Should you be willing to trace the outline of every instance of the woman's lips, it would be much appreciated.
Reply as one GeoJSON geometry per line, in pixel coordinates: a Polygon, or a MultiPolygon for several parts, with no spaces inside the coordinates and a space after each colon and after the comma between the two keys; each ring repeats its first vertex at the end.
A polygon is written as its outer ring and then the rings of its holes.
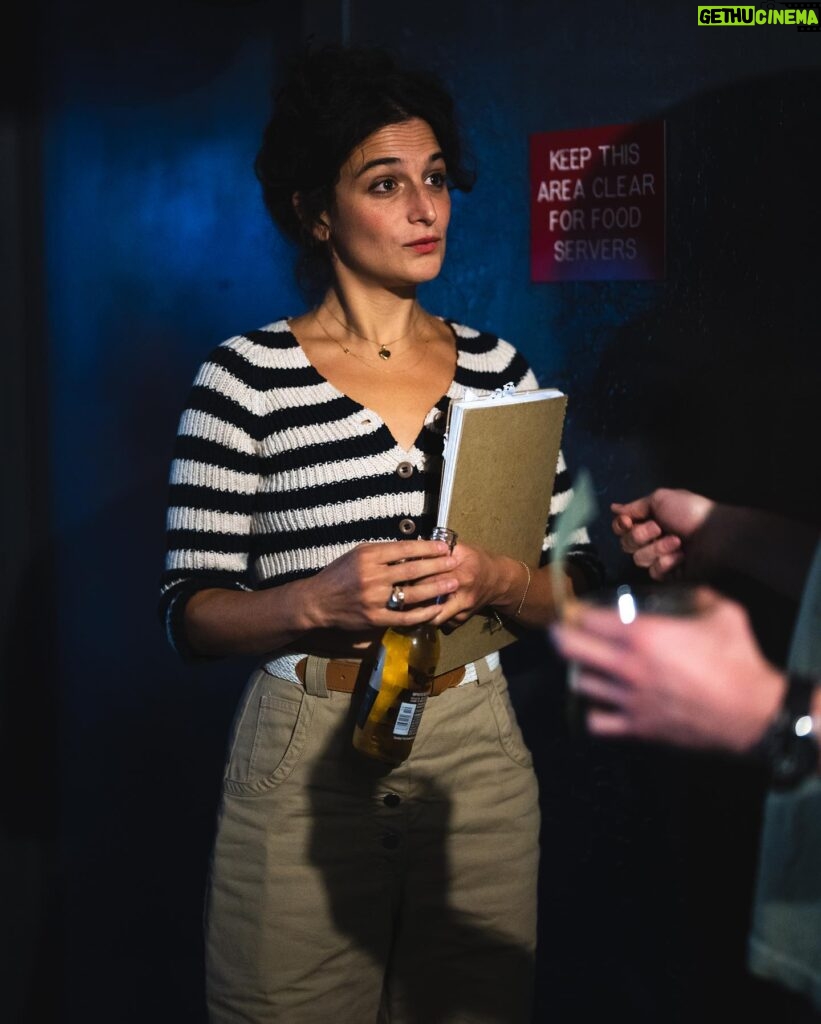
{"type": "Polygon", "coordinates": [[[440,239],[433,237],[419,239],[405,245],[420,254],[425,254],[433,252],[439,244],[440,239]]]}

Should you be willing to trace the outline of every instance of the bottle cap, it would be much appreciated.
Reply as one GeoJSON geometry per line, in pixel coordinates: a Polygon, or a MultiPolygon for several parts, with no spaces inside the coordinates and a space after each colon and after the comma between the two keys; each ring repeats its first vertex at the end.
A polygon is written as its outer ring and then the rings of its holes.
{"type": "Polygon", "coordinates": [[[432,530],[430,539],[444,541],[448,544],[451,551],[452,551],[457,540],[457,536],[456,532],[445,527],[441,526],[437,526],[432,530]]]}

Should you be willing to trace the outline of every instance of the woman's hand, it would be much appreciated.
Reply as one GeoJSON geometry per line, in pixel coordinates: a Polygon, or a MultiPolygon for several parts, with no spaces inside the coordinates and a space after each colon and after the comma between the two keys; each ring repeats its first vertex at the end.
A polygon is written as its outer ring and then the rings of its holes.
{"type": "Polygon", "coordinates": [[[505,612],[515,612],[520,597],[527,583],[527,574],[521,564],[509,558],[492,554],[483,549],[457,542],[452,558],[454,565],[447,575],[456,579],[457,587],[437,609],[432,621],[439,626],[447,623],[460,624],[466,621],[477,611],[488,606],[494,606],[505,612]]]}
{"type": "Polygon", "coordinates": [[[307,589],[305,611],[312,629],[334,628],[349,631],[383,629],[391,625],[410,626],[435,619],[441,607],[432,603],[436,598],[450,594],[461,584],[454,572],[459,560],[451,555],[446,542],[414,540],[365,544],[359,545],[304,582],[307,589]],[[394,585],[401,585],[405,595],[405,610],[395,611],[387,608],[394,585]]]}

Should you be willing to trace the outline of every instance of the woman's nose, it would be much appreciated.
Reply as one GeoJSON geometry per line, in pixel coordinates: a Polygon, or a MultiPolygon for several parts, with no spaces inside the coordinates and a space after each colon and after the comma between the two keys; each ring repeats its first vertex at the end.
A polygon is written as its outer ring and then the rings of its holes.
{"type": "Polygon", "coordinates": [[[434,199],[426,189],[425,188],[415,189],[410,199],[409,212],[409,219],[414,222],[422,222],[428,224],[432,224],[437,219],[438,213],[434,199]]]}

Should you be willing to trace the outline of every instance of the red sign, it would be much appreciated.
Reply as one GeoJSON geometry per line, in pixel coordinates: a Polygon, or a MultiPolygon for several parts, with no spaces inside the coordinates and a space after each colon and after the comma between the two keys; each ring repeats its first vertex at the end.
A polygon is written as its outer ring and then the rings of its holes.
{"type": "Polygon", "coordinates": [[[530,141],[531,217],[531,279],[535,282],[583,280],[651,280],[665,277],[665,126],[663,121],[531,134],[530,141]]]}

